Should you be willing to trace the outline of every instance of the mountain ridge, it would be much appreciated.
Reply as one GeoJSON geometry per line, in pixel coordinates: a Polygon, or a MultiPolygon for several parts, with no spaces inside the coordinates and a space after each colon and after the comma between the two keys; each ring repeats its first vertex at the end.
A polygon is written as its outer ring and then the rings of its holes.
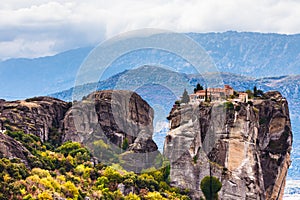
{"type": "MultiPolygon", "coordinates": [[[[216,65],[219,71],[227,72],[259,78],[269,76],[276,76],[300,74],[300,68],[298,63],[300,63],[300,34],[290,35],[247,32],[241,32],[230,31],[221,33],[186,33],[186,35],[192,38],[204,48],[212,58],[216,65]]],[[[31,59],[12,59],[0,62],[0,77],[2,81],[0,85],[3,89],[0,98],[19,99],[15,97],[27,98],[33,96],[40,95],[44,95],[67,89],[73,86],[76,78],[76,74],[81,64],[92,49],[92,47],[87,47],[61,53],[53,56],[31,59]],[[44,71],[43,66],[50,66],[48,71],[44,71]],[[16,89],[11,90],[12,86],[16,89]],[[11,86],[9,89],[7,85],[11,86]]],[[[194,69],[185,61],[180,58],[169,53],[152,50],[145,51],[132,52],[117,60],[113,64],[113,70],[108,74],[106,78],[123,70],[149,63],[155,63],[174,67],[177,71],[187,73],[192,73],[194,69]]]]}

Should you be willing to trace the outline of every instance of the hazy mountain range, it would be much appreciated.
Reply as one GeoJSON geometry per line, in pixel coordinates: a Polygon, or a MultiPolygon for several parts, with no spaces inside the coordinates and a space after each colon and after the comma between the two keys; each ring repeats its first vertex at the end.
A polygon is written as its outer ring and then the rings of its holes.
{"type": "MultiPolygon", "coordinates": [[[[209,53],[220,72],[228,72],[258,78],[265,77],[300,74],[300,35],[290,35],[268,34],[245,32],[235,32],[231,31],[222,33],[186,33],[197,42],[209,53]]],[[[87,47],[68,51],[52,56],[33,59],[11,59],[0,62],[0,85],[1,89],[0,98],[11,99],[23,98],[32,96],[49,94],[67,89],[73,86],[77,72],[81,64],[92,49],[92,47],[87,47]]],[[[176,71],[189,74],[195,72],[193,68],[183,59],[171,53],[150,49],[135,51],[122,56],[112,63],[111,70],[104,76],[102,80],[127,69],[148,64],[154,64],[170,66],[176,71]]]]}

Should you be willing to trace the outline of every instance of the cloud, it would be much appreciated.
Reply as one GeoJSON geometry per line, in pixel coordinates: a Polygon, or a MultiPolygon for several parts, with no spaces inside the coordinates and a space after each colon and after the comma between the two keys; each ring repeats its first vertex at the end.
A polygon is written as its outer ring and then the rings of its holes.
{"type": "Polygon", "coordinates": [[[230,0],[225,1],[217,0],[170,0],[166,1],[156,0],[125,0],[121,1],[115,0],[106,1],[102,0],[71,1],[63,0],[58,1],[40,0],[30,0],[26,1],[18,0],[11,0],[0,4],[0,59],[12,57],[33,57],[45,55],[50,55],[65,50],[82,46],[94,45],[117,34],[127,31],[148,27],[166,29],[179,32],[217,32],[230,30],[245,31],[274,32],[291,34],[300,32],[300,12],[300,3],[296,0],[246,0],[242,1],[230,0]]]}

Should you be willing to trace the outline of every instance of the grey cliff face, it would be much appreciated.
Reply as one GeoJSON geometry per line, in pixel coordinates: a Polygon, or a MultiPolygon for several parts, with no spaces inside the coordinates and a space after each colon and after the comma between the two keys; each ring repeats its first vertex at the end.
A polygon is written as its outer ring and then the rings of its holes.
{"type": "Polygon", "coordinates": [[[135,151],[145,151],[149,152],[158,150],[152,139],[153,129],[153,110],[146,101],[143,100],[140,96],[135,93],[127,91],[118,91],[108,90],[106,91],[98,91],[91,94],[86,97],[85,100],[75,103],[71,109],[66,114],[63,121],[63,126],[64,132],[63,141],[71,140],[72,141],[85,142],[90,140],[94,140],[98,138],[107,139],[112,143],[120,147],[125,139],[128,141],[129,149],[135,151]]]}
{"type": "Polygon", "coordinates": [[[173,108],[168,118],[170,121],[170,131],[166,137],[164,149],[165,155],[170,159],[171,165],[171,184],[183,188],[187,188],[191,190],[193,199],[198,199],[203,195],[200,189],[200,183],[202,179],[210,174],[210,167],[211,165],[212,175],[218,177],[223,186],[219,194],[220,199],[282,199],[284,191],[285,181],[288,168],[291,163],[290,158],[290,154],[292,143],[292,134],[288,106],[288,102],[283,98],[279,92],[267,92],[266,99],[258,100],[254,100],[252,105],[245,103],[235,102],[233,107],[226,107],[224,103],[213,102],[210,104],[203,103],[190,104],[173,108]]]}
{"type": "Polygon", "coordinates": [[[26,133],[30,133],[36,135],[41,138],[42,141],[47,141],[52,133],[51,134],[51,129],[59,129],[61,122],[70,106],[70,104],[66,102],[54,98],[48,97],[35,97],[30,99],[15,101],[6,101],[2,100],[0,103],[0,128],[3,130],[22,130],[26,133]]]}
{"type": "Polygon", "coordinates": [[[98,148],[94,147],[95,141],[103,140],[112,152],[120,157],[122,161],[120,164],[126,169],[132,171],[139,172],[144,169],[152,167],[156,158],[159,154],[157,146],[152,138],[153,130],[153,120],[154,112],[147,102],[143,100],[140,96],[133,92],[127,91],[117,91],[107,90],[95,92],[89,95],[82,101],[75,103],[71,109],[67,113],[63,122],[64,133],[63,137],[63,141],[78,141],[89,147],[99,160],[110,163],[111,157],[107,157],[106,148],[97,154],[98,148]],[[123,146],[126,140],[127,145],[123,146]]]}

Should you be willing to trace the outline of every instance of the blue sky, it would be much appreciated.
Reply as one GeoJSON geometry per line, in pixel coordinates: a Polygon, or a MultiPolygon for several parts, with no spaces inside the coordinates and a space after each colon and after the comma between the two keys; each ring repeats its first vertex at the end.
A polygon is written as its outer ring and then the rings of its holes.
{"type": "Polygon", "coordinates": [[[0,5],[0,59],[20,57],[26,57],[30,58],[56,54],[59,52],[79,47],[95,45],[102,41],[120,33],[141,28],[159,28],[179,32],[221,32],[229,30],[264,32],[291,34],[300,33],[300,1],[296,0],[182,0],[88,0],[72,1],[62,0],[58,1],[54,0],[3,0],[0,5]]]}

